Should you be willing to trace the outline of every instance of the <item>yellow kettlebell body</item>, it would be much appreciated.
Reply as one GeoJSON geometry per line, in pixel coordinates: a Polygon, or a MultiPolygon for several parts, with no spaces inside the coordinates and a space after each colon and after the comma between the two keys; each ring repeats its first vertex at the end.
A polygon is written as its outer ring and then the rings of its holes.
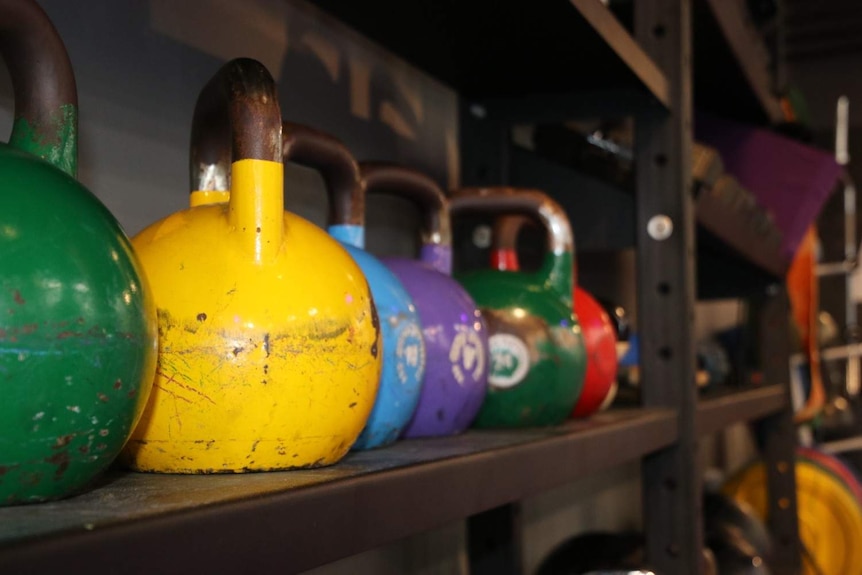
{"type": "Polygon", "coordinates": [[[188,208],[153,224],[132,240],[149,278],[158,309],[160,344],[158,370],[150,402],[124,453],[125,463],[137,470],[184,473],[207,473],[274,470],[326,465],[338,461],[349,449],[364,426],[375,399],[381,366],[377,317],[366,280],[348,253],[322,230],[300,217],[283,210],[283,164],[267,160],[243,159],[233,163],[230,202],[188,208]]]}

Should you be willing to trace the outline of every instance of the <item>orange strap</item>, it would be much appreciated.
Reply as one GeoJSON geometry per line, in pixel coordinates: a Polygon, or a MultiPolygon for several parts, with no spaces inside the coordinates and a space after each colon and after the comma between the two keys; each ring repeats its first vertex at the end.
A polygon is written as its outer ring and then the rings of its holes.
{"type": "Polygon", "coordinates": [[[797,423],[811,420],[819,413],[825,403],[825,393],[820,370],[820,354],[818,342],[819,284],[815,271],[817,234],[816,227],[812,225],[806,233],[798,249],[787,275],[787,285],[794,322],[798,327],[802,346],[808,360],[810,372],[811,390],[805,405],[795,416],[797,423]]]}

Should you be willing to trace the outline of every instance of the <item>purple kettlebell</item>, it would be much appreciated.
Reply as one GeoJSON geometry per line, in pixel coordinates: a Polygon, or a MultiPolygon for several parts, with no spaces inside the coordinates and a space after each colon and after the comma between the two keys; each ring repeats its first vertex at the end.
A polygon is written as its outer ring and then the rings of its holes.
{"type": "Polygon", "coordinates": [[[384,258],[383,262],[399,279],[412,297],[421,319],[426,349],[426,368],[418,406],[402,437],[446,436],[462,432],[472,423],[480,408],[485,396],[489,363],[486,326],[472,298],[451,276],[452,267],[451,236],[448,203],[443,192],[432,179],[417,171],[394,165],[364,162],[360,166],[366,193],[385,193],[409,199],[419,207],[423,215],[422,244],[419,261],[402,258],[384,258]]]}

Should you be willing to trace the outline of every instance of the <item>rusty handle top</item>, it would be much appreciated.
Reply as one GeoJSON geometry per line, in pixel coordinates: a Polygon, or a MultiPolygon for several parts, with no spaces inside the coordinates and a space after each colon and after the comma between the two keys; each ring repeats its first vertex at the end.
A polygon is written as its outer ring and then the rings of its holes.
{"type": "Polygon", "coordinates": [[[505,214],[497,217],[494,221],[492,236],[491,264],[493,268],[502,271],[518,271],[520,267],[517,252],[517,241],[521,230],[525,225],[536,224],[528,216],[520,215],[505,214]]]}
{"type": "Polygon", "coordinates": [[[443,191],[432,178],[417,170],[392,164],[373,162],[360,162],[360,171],[363,185],[366,193],[382,193],[402,197],[412,201],[419,207],[423,215],[422,239],[424,244],[451,246],[451,234],[448,201],[443,191]]]}
{"type": "Polygon", "coordinates": [[[34,0],[0,0],[0,53],[7,65],[13,86],[15,103],[14,124],[9,143],[13,146],[42,158],[74,177],[77,173],[77,131],[78,107],[76,83],[65,46],[47,15],[34,0]]]}
{"type": "MultiPolygon", "coordinates": [[[[522,215],[538,221],[547,232],[547,253],[542,269],[539,273],[545,276],[547,282],[565,297],[571,297],[574,283],[574,238],[568,218],[563,208],[546,194],[538,190],[503,187],[476,187],[461,189],[454,192],[450,202],[450,212],[453,218],[462,213],[473,212],[493,213],[503,215],[522,215]]],[[[510,242],[514,247],[520,227],[528,220],[521,219],[501,224],[507,226],[503,231],[509,235],[502,240],[510,242]]]]}
{"type": "Polygon", "coordinates": [[[423,217],[422,242],[420,259],[438,271],[447,275],[452,273],[451,236],[448,201],[443,191],[432,178],[416,170],[392,164],[372,162],[360,162],[360,171],[365,193],[383,193],[402,197],[412,201],[420,208],[423,217]]]}
{"type": "Polygon", "coordinates": [[[194,202],[195,195],[230,189],[227,201],[227,230],[255,264],[264,265],[276,260],[281,252],[285,227],[282,145],[282,121],[275,82],[264,65],[253,59],[235,59],[222,66],[199,94],[193,118],[190,157],[190,172],[192,187],[192,205],[207,204],[194,202]]]}
{"type": "Polygon", "coordinates": [[[294,162],[319,171],[326,185],[329,202],[329,211],[328,224],[330,234],[343,242],[360,248],[364,247],[364,226],[365,194],[360,177],[359,166],[351,153],[341,141],[330,135],[303,125],[285,121],[283,125],[283,157],[285,162],[294,162]]]}
{"type": "Polygon", "coordinates": [[[547,232],[547,249],[554,254],[574,253],[574,237],[566,213],[560,205],[546,194],[538,190],[503,187],[476,187],[474,188],[463,188],[453,192],[453,196],[450,200],[450,212],[453,217],[461,213],[471,212],[481,212],[503,214],[519,214],[532,217],[538,220],[547,232]]]}
{"type": "Polygon", "coordinates": [[[529,216],[518,214],[507,214],[497,217],[494,222],[492,243],[495,249],[502,249],[507,250],[516,249],[518,236],[523,227],[535,223],[529,216]]]}
{"type": "Polygon", "coordinates": [[[191,191],[226,191],[230,189],[231,163],[245,159],[257,159],[282,163],[282,122],[275,81],[264,65],[254,59],[242,58],[233,60],[224,65],[199,93],[194,113],[191,134],[190,161],[191,191]]]}

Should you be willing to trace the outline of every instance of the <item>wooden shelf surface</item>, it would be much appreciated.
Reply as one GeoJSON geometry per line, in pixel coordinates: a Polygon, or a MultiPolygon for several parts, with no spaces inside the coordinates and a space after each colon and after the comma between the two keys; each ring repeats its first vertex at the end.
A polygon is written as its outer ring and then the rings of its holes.
{"type": "Polygon", "coordinates": [[[728,392],[715,397],[706,397],[702,399],[698,407],[697,420],[697,430],[699,435],[706,435],[717,432],[735,423],[753,421],[775,413],[789,407],[789,399],[785,386],[775,384],[742,391],[728,392]]]}
{"type": "Polygon", "coordinates": [[[110,472],[96,488],[68,500],[0,509],[0,573],[80,572],[125,574],[163,572],[167,567],[202,572],[263,572],[296,573],[546,490],[606,468],[636,459],[673,443],[678,435],[676,417],[672,410],[639,409],[612,411],[552,428],[514,431],[471,431],[458,437],[402,441],[388,448],[352,454],[336,466],[315,470],[237,475],[187,476],[110,472]]]}

